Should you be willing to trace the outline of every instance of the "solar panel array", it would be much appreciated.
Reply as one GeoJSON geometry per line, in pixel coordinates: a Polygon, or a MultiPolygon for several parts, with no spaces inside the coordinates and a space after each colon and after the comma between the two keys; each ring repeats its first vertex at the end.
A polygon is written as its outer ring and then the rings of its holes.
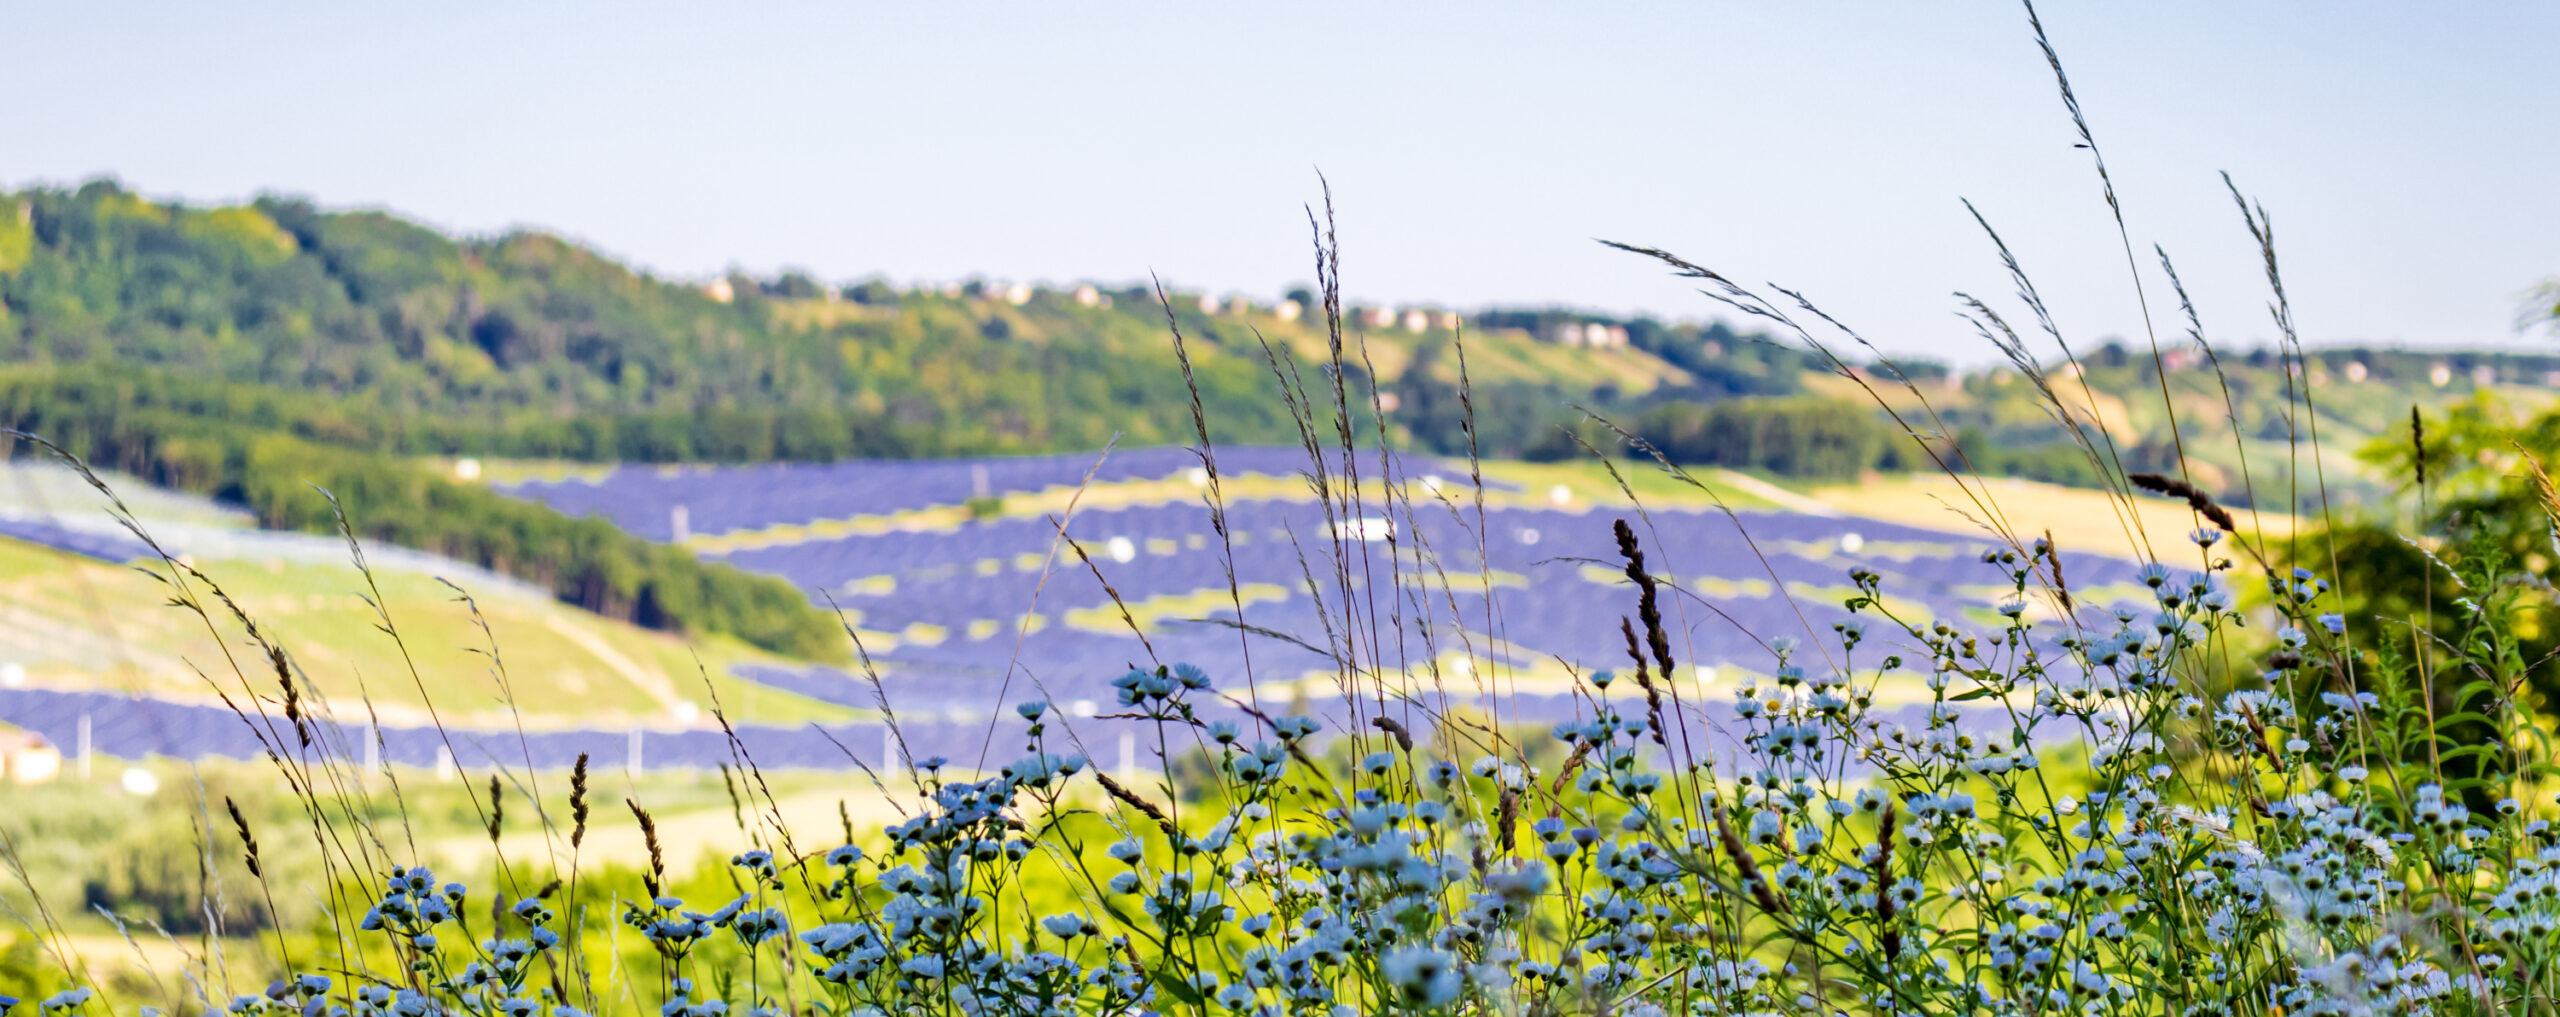
{"type": "Polygon", "coordinates": [[[150,556],[149,548],[129,536],[67,527],[50,520],[22,518],[0,517],[0,535],[110,563],[123,563],[150,556]]]}
{"type": "MultiPolygon", "coordinates": [[[[1253,694],[1279,709],[1287,698],[1261,686],[1331,673],[1342,655],[1368,669],[1419,674],[1451,706],[1479,699],[1470,668],[1595,670],[1625,665],[1620,619],[1635,612],[1610,524],[1622,515],[1637,529],[1654,574],[1673,576],[1699,596],[1675,595],[1663,607],[1683,662],[1766,672],[1775,636],[1829,639],[1853,563],[1878,571],[1894,601],[1942,619],[1980,618],[2002,574],[1978,561],[1980,541],[1890,523],[1796,514],[1495,508],[1478,513],[1466,497],[1333,511],[1311,501],[1257,500],[1228,505],[1224,537],[1203,503],[1085,508],[1061,519],[1006,517],[936,529],[796,542],[718,554],[719,560],[786,579],[855,619],[874,669],[861,675],[824,667],[751,667],[741,677],[833,704],[894,710],[915,755],[1008,759],[1021,727],[1012,703],[1050,699],[1099,763],[1110,765],[1137,725],[1115,720],[1111,680],[1134,666],[1188,662],[1206,669],[1223,697],[1253,694]],[[1138,620],[1143,640],[1122,619],[1122,605],[1138,620]]],[[[712,534],[953,505],[980,493],[1011,494],[1098,481],[1178,478],[1198,463],[1187,450],[1159,449],[1090,456],[669,469],[624,466],[596,481],[536,482],[507,489],[573,513],[597,513],[644,537],[670,538],[672,509],[685,505],[694,534],[712,534]]],[[[0,688],[0,712],[68,747],[83,716],[101,753],[248,757],[259,751],[249,726],[225,709],[57,691],[0,688]]],[[[447,752],[463,766],[493,762],[564,766],[581,751],[608,763],[629,754],[630,731],[453,732],[398,727],[379,731],[384,759],[425,766],[447,752]]],[[[893,753],[879,724],[765,729],[740,732],[760,766],[878,766],[893,753]]],[[[707,766],[731,760],[731,744],[716,730],[642,732],[648,766],[707,766]]],[[[1290,475],[1304,468],[1300,449],[1237,449],[1220,454],[1222,473],[1290,475]]],[[[1501,697],[1505,718],[1546,722],[1588,708],[1553,688],[1501,697]]],[[[2134,580],[2133,563],[2075,553],[2063,567],[2084,591],[2134,580]]],[[[1336,696],[1293,704],[1340,726],[1359,722],[1336,696]]],[[[1691,718],[1708,726],[1731,720],[1728,706],[1713,702],[1691,718]]],[[[1461,467],[1415,461],[1409,474],[1461,467]]]]}

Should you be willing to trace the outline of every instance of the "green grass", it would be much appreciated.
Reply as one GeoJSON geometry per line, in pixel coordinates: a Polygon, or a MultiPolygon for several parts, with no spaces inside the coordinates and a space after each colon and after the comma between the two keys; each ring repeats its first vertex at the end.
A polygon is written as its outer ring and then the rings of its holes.
{"type": "MultiPolygon", "coordinates": [[[[713,689],[732,716],[742,722],[790,724],[849,719],[852,711],[740,680],[728,671],[734,665],[774,659],[728,639],[687,639],[604,619],[511,586],[472,590],[490,632],[484,635],[467,605],[431,575],[402,568],[377,569],[384,604],[444,721],[471,727],[514,723],[488,653],[492,633],[514,690],[514,707],[532,727],[663,725],[710,713],[713,689]]],[[[0,654],[26,668],[31,684],[53,688],[132,691],[184,700],[207,700],[215,687],[238,695],[245,671],[250,689],[270,695],[276,681],[234,619],[220,615],[211,626],[188,610],[164,605],[170,588],[134,568],[111,565],[0,538],[0,654]]],[[[397,643],[381,632],[353,565],[266,559],[194,562],[292,656],[329,704],[346,716],[359,716],[369,699],[390,723],[424,723],[426,702],[397,643]]]]}

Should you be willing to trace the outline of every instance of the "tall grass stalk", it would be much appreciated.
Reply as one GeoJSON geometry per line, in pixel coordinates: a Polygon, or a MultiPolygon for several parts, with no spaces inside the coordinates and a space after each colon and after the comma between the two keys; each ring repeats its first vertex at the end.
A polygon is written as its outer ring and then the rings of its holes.
{"type": "MultiPolygon", "coordinates": [[[[1614,243],[1698,284],[1705,297],[1801,343],[1874,401],[1948,480],[1983,539],[1986,624],[1909,615],[1878,572],[1853,567],[1839,618],[1828,622],[1748,543],[1801,632],[1744,631],[1769,657],[1723,704],[1698,698],[1696,633],[1736,622],[1671,559],[1627,467],[1646,464],[1711,499],[1750,541],[1742,514],[1643,436],[1604,418],[1589,449],[1633,510],[1609,526],[1622,575],[1625,670],[1567,667],[1575,716],[1536,731],[1514,709],[1523,667],[1504,637],[1463,336],[1457,355],[1471,496],[1415,483],[1401,456],[1364,334],[1342,313],[1342,252],[1329,189],[1308,215],[1326,344],[1320,363],[1260,340],[1326,530],[1291,534],[1320,632],[1287,634],[1255,622],[1238,578],[1224,477],[1183,332],[1163,294],[1227,592],[1244,674],[1217,677],[1159,655],[1103,563],[1070,536],[1082,491],[1057,518],[1033,606],[1056,568],[1080,566],[1098,581],[1149,660],[1113,678],[1114,712],[1086,719],[1052,707],[1050,680],[1018,634],[1004,689],[1031,689],[968,765],[914,757],[870,652],[846,624],[894,747],[887,774],[853,761],[903,820],[865,831],[842,804],[833,836],[793,829],[753,742],[712,694],[730,757],[720,772],[741,851],[706,872],[669,865],[660,814],[626,797],[647,860],[634,870],[586,859],[593,790],[584,755],[570,774],[565,837],[537,773],[498,633],[459,586],[523,752],[458,789],[491,845],[486,890],[436,876],[396,771],[375,772],[297,660],[212,578],[163,548],[75,458],[155,559],[171,604],[201,620],[225,656],[202,680],[254,735],[295,810],[292,837],[229,803],[219,830],[201,779],[192,806],[206,929],[162,1011],[478,1017],[1095,1014],[2389,1014],[2551,1013],[2560,983],[2560,844],[2548,726],[2530,701],[2515,607],[2540,586],[2498,555],[2428,556],[2466,595],[2405,625],[2408,645],[2356,646],[2341,611],[2357,560],[2268,544],[2243,449],[2246,528],[2177,456],[2176,476],[2129,472],[2069,342],[2016,253],[1969,203],[2013,290],[2014,306],[1957,293],[1959,306],[2092,467],[2141,576],[2138,604],[2071,587],[2059,548],[2005,511],[1925,390],[1863,336],[1796,289],[1750,286],[1658,247],[1614,243]],[[1256,674],[1264,641],[1293,642],[1326,660],[1332,727],[1267,693],[1302,676],[1256,674]],[[229,931],[214,844],[235,838],[274,925],[272,953],[229,931]],[[1105,722],[1145,733],[1153,774],[1120,780],[1093,763],[1085,739],[1105,722]],[[2190,513],[2188,546],[2151,547],[2144,512],[2190,513]],[[306,853],[320,873],[308,887],[267,881],[280,854],[306,853]],[[508,814],[532,816],[539,849],[509,854],[508,814]],[[318,902],[316,928],[281,925],[293,894],[318,902]],[[1926,693],[1916,712],[1893,712],[1895,689],[1926,693]]],[[[2176,431],[2176,409],[2124,207],[2055,44],[2031,6],[2027,21],[2102,187],[2176,431]]],[[[0,842],[65,990],[31,1005],[48,1017],[114,1009],[0,825],[0,842]]],[[[2327,506],[2309,372],[2288,372],[2287,429],[2320,490],[2285,492],[2288,513],[2327,506]]],[[[2231,188],[2261,254],[2288,365],[2305,364],[2267,216],[2231,188]]],[[[435,697],[341,514],[363,594],[440,732],[435,697]]],[[[2237,402],[2183,283],[2160,246],[2153,250],[2239,437],[2237,402]]]]}

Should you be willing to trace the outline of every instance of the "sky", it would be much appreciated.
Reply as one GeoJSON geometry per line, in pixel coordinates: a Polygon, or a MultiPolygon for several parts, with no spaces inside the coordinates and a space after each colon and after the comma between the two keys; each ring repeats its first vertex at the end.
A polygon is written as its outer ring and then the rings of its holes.
{"type": "Polygon", "coordinates": [[[0,88],[0,186],[65,185],[106,174],[149,196],[206,205],[287,192],[333,207],[378,207],[471,235],[528,227],[563,233],[670,278],[800,268],[828,280],[1166,281],[1176,287],[1269,299],[1313,277],[1307,211],[1332,186],[1347,297],[1358,302],[1455,307],[1561,305],[1680,318],[1717,317],[1718,304],[1597,238],[1664,247],[1736,279],[1795,288],[1884,349],[1973,363],[1995,355],[1954,312],[1962,290],[2019,317],[1995,250],[1963,206],[1969,198],[2018,255],[2072,343],[2146,335],[2135,270],[2162,342],[2182,332],[2151,247],[2173,256],[2214,341],[2238,347],[2272,338],[2263,268],[2218,173],[2226,171],[2272,214],[2288,294],[2306,340],[2464,347],[2559,346],[2560,337],[2517,329],[2525,292],[2560,273],[2559,4],[2049,3],[2043,13],[2122,196],[2133,267],[2020,7],[1996,3],[588,5],[543,5],[91,4],[18,8],[0,88]]]}

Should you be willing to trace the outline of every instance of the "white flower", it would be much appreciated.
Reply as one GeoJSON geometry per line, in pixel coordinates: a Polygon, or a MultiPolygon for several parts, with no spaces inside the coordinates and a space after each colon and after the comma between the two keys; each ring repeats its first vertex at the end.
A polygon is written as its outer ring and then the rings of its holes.
{"type": "Polygon", "coordinates": [[[1424,948],[1406,948],[1387,954],[1382,960],[1380,969],[1398,998],[1404,1003],[1425,1008],[1435,1008],[1455,1001],[1463,986],[1463,976],[1458,959],[1441,951],[1424,948]]]}
{"type": "Polygon", "coordinates": [[[1091,923],[1084,916],[1073,914],[1059,914],[1046,917],[1041,920],[1042,927],[1051,934],[1062,939],[1072,939],[1091,930],[1091,923]]]}

